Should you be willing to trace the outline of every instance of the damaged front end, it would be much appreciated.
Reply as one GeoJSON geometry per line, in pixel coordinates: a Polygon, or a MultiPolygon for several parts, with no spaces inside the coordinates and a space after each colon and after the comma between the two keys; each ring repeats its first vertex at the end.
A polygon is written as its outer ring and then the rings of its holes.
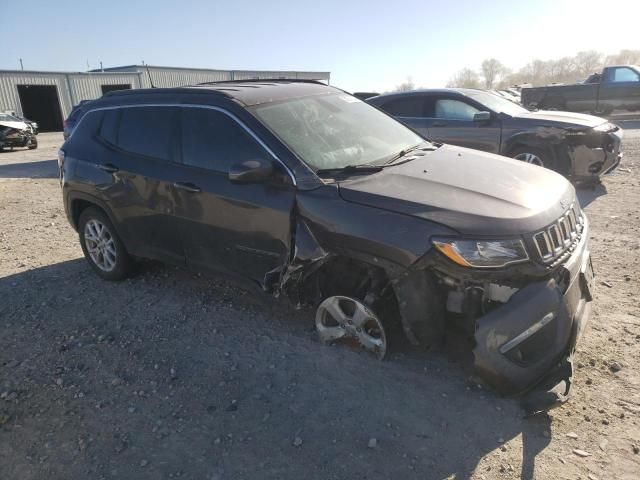
{"type": "Polygon", "coordinates": [[[559,153],[566,156],[566,160],[570,166],[570,173],[569,178],[576,183],[590,183],[595,179],[612,172],[619,164],[623,156],[621,145],[623,134],[622,130],[617,126],[608,122],[596,127],[587,129],[570,129],[566,135],[566,151],[559,153]]]}
{"type": "Polygon", "coordinates": [[[589,316],[593,278],[588,242],[588,221],[577,205],[550,226],[525,238],[525,242],[532,255],[531,261],[501,269],[473,269],[461,267],[433,252],[422,259],[406,281],[400,280],[396,287],[405,329],[422,344],[425,335],[424,324],[431,325],[426,337],[436,338],[443,319],[434,300],[414,292],[415,278],[434,279],[442,297],[440,308],[446,310],[446,322],[457,322],[473,339],[473,365],[476,372],[501,393],[507,395],[523,394],[523,406],[531,414],[550,409],[566,401],[570,392],[572,371],[571,357],[589,316]]]}

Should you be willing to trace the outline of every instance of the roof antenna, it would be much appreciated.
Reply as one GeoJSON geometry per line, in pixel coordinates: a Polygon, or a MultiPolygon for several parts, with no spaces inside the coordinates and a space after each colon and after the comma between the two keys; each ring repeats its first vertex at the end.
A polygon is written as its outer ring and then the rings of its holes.
{"type": "Polygon", "coordinates": [[[156,88],[153,83],[152,78],[150,74],[149,68],[148,65],[145,65],[149,79],[150,84],[151,88],[156,88]]]}

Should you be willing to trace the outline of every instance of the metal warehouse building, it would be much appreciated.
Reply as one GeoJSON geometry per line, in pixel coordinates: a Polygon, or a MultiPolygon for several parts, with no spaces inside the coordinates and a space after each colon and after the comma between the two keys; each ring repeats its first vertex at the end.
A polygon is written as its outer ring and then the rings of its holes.
{"type": "Polygon", "coordinates": [[[63,119],[68,116],[73,106],[84,100],[94,99],[112,90],[143,88],[149,88],[152,82],[155,87],[174,87],[214,81],[257,79],[293,78],[324,81],[329,82],[330,72],[219,70],[133,65],[85,72],[58,72],[7,70],[0,70],[0,111],[14,111],[20,116],[38,122],[41,131],[61,131],[63,126],[63,119]]]}

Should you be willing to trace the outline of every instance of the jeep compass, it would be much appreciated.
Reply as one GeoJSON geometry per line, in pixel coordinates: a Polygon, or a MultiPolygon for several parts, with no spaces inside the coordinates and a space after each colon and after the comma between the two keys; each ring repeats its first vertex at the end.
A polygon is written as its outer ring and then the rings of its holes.
{"type": "Polygon", "coordinates": [[[532,410],[541,411],[566,400],[571,382],[571,355],[589,315],[593,277],[588,247],[588,223],[570,183],[555,172],[493,154],[430,142],[381,111],[340,90],[314,81],[260,81],[208,83],[191,87],[123,91],[106,94],[91,105],[59,152],[59,171],[65,208],[90,267],[105,280],[120,280],[131,274],[136,258],[151,258],[206,272],[222,272],[247,279],[265,291],[288,297],[295,304],[316,305],[315,323],[321,342],[349,342],[383,358],[397,328],[412,343],[428,347],[440,345],[449,324],[462,325],[472,341],[475,370],[505,395],[528,392],[532,410]]]}

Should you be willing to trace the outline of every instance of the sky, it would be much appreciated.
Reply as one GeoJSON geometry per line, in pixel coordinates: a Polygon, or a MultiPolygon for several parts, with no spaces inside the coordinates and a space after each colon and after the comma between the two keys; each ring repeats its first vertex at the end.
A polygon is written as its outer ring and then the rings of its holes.
{"type": "Polygon", "coordinates": [[[25,69],[36,70],[82,71],[94,68],[134,64],[226,69],[331,71],[331,84],[350,91],[387,91],[410,78],[418,87],[441,87],[459,70],[466,67],[478,69],[483,59],[493,56],[512,69],[520,68],[534,58],[551,59],[574,54],[581,50],[595,49],[610,54],[624,48],[640,49],[638,22],[640,18],[640,0],[620,0],[608,3],[601,0],[563,0],[449,1],[407,0],[402,2],[330,0],[195,1],[135,0],[31,0],[24,5],[14,0],[0,0],[0,69],[19,69],[22,57],[25,69]]]}

